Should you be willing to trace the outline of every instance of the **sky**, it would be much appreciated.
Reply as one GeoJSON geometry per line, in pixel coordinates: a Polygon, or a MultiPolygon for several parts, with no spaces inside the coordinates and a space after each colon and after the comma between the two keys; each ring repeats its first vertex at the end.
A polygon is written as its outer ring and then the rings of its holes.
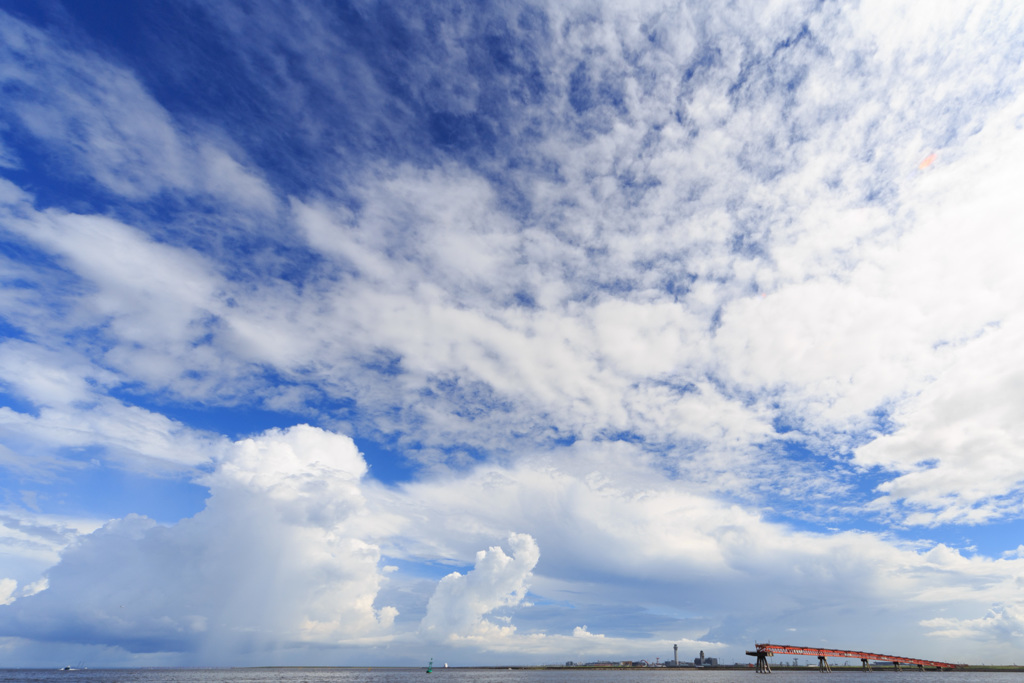
{"type": "Polygon", "coordinates": [[[711,657],[743,663],[755,642],[851,649],[955,662],[1024,663],[1024,158],[1024,6],[1017,2],[566,0],[552,1],[0,0],[0,661],[4,666],[381,665],[556,663],[606,660],[711,657]]]}

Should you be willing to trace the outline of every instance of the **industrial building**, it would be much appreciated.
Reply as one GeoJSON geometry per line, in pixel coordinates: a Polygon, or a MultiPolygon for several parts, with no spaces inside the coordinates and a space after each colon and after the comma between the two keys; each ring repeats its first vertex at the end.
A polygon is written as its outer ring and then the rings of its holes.
{"type": "MultiPolygon", "coordinates": [[[[693,660],[692,666],[701,668],[718,666],[719,662],[718,658],[713,658],[705,657],[704,651],[700,651],[699,656],[693,660]]],[[[689,663],[680,663],[678,656],[678,646],[676,643],[673,647],[673,658],[666,660],[663,666],[670,667],[678,667],[682,666],[687,667],[691,666],[689,663]]]]}
{"type": "Polygon", "coordinates": [[[699,668],[710,667],[715,667],[719,665],[718,658],[706,658],[703,650],[701,650],[698,657],[694,659],[694,666],[699,668]]]}

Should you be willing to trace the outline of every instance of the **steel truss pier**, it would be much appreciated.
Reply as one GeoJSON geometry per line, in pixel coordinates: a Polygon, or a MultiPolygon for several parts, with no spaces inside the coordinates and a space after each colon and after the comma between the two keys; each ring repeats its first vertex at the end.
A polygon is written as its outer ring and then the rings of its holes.
{"type": "Polygon", "coordinates": [[[888,655],[849,650],[818,648],[763,643],[755,645],[755,651],[746,651],[748,655],[756,657],[756,673],[772,673],[771,668],[767,658],[777,654],[786,654],[816,656],[818,660],[818,671],[829,674],[832,670],[826,657],[834,657],[860,659],[864,670],[871,671],[871,661],[880,662],[892,662],[896,671],[902,671],[902,664],[916,664],[918,668],[922,670],[926,667],[932,667],[939,670],[957,668],[962,665],[893,655],[888,655]]]}

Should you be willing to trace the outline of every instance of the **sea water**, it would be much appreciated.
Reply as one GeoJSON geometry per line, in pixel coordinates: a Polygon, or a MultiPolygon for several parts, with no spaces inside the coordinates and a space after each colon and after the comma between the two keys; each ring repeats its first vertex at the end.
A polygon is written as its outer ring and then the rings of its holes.
{"type": "Polygon", "coordinates": [[[377,668],[143,669],[87,669],[67,671],[32,669],[0,670],[0,682],[37,683],[369,683],[703,683],[883,683],[1024,683],[1024,674],[1012,672],[990,672],[965,670],[943,671],[921,671],[914,669],[897,672],[889,670],[862,672],[859,667],[839,667],[830,674],[813,671],[790,671],[780,668],[771,674],[757,674],[751,669],[702,670],[661,668],[609,670],[579,669],[539,670],[525,669],[476,669],[436,668],[428,675],[424,668],[405,669],[377,668]]]}

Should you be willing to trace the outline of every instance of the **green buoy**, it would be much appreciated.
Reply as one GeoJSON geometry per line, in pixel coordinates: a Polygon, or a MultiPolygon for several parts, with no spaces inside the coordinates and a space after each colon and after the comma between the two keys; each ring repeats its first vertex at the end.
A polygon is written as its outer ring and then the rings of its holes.
{"type": "Polygon", "coordinates": [[[432,673],[432,669],[433,661],[431,657],[426,673],[432,673]]]}

